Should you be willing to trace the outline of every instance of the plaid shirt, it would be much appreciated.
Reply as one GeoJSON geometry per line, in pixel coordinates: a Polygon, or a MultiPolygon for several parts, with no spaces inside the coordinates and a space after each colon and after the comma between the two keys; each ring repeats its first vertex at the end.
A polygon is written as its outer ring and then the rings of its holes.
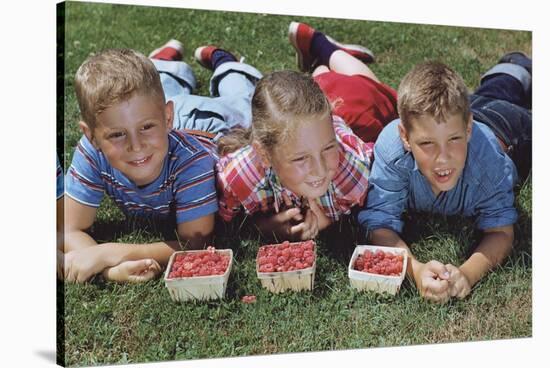
{"type": "MultiPolygon", "coordinates": [[[[217,165],[217,181],[219,201],[219,212],[225,221],[229,221],[244,208],[246,214],[251,215],[258,211],[265,213],[272,213],[277,212],[285,206],[282,193],[286,193],[296,207],[302,208],[307,202],[282,186],[278,177],[272,168],[266,168],[262,165],[259,155],[248,145],[220,159],[217,165]]],[[[336,174],[329,186],[327,192],[316,200],[320,207],[331,221],[337,221],[343,214],[350,214],[352,207],[357,205],[362,206],[367,194],[368,184],[368,177],[373,155],[373,143],[366,143],[356,136],[341,118],[333,115],[333,124],[339,146],[339,162],[336,174]]]]}

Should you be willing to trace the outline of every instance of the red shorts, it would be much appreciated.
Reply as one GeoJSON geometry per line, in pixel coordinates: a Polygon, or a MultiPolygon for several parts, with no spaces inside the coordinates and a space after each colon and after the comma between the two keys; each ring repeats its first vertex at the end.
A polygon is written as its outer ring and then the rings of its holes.
{"type": "Polygon", "coordinates": [[[365,142],[374,142],[384,126],[398,117],[397,108],[397,95],[395,90],[385,84],[377,82],[363,75],[344,75],[330,71],[319,75],[314,78],[333,106],[333,113],[341,117],[353,131],[357,135],[365,142]]]}

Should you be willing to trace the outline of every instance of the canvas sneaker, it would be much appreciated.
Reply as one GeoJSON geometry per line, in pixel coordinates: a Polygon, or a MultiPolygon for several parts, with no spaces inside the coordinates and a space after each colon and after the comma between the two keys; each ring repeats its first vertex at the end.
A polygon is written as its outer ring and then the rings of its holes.
{"type": "Polygon", "coordinates": [[[215,68],[214,62],[217,61],[213,59],[228,61],[237,61],[236,57],[230,52],[215,46],[210,45],[206,46],[202,46],[197,48],[194,53],[194,57],[197,62],[204,67],[210,70],[214,70],[215,68]],[[216,56],[214,59],[214,54],[216,51],[216,56]]]}
{"type": "Polygon", "coordinates": [[[159,48],[153,51],[149,54],[149,58],[154,59],[164,60],[171,61],[181,61],[183,58],[184,48],[182,43],[177,40],[173,39],[165,44],[159,48]]]}

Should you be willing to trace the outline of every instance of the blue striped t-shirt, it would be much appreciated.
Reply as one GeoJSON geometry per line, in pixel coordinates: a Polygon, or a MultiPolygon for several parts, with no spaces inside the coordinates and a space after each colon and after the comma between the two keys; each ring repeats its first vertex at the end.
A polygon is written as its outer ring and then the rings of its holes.
{"type": "Polygon", "coordinates": [[[161,174],[155,181],[143,187],[138,187],[122,173],[111,166],[104,155],[91,144],[84,135],[76,147],[70,167],[65,177],[66,195],[83,204],[98,208],[105,192],[127,216],[167,218],[175,214],[177,223],[188,222],[218,211],[214,171],[215,161],[207,149],[194,137],[180,131],[172,130],[169,134],[169,146],[161,174]]]}

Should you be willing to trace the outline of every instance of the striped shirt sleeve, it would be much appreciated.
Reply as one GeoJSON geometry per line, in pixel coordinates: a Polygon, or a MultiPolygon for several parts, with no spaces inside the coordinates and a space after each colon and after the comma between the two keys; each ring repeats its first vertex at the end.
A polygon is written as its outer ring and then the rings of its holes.
{"type": "Polygon", "coordinates": [[[100,173],[98,165],[98,152],[91,144],[84,135],[79,142],[74,152],[72,162],[65,176],[66,194],[73,199],[83,204],[98,208],[103,197],[105,188],[100,173]]]}
{"type": "Polygon", "coordinates": [[[218,209],[214,170],[215,162],[209,153],[203,150],[190,158],[187,162],[183,163],[177,171],[174,189],[175,199],[176,219],[178,224],[195,220],[210,214],[217,212],[218,209]]]}
{"type": "Polygon", "coordinates": [[[63,196],[64,192],[64,179],[63,170],[60,163],[59,158],[60,157],[56,156],[57,161],[56,174],[56,199],[60,199],[63,196]]]}

